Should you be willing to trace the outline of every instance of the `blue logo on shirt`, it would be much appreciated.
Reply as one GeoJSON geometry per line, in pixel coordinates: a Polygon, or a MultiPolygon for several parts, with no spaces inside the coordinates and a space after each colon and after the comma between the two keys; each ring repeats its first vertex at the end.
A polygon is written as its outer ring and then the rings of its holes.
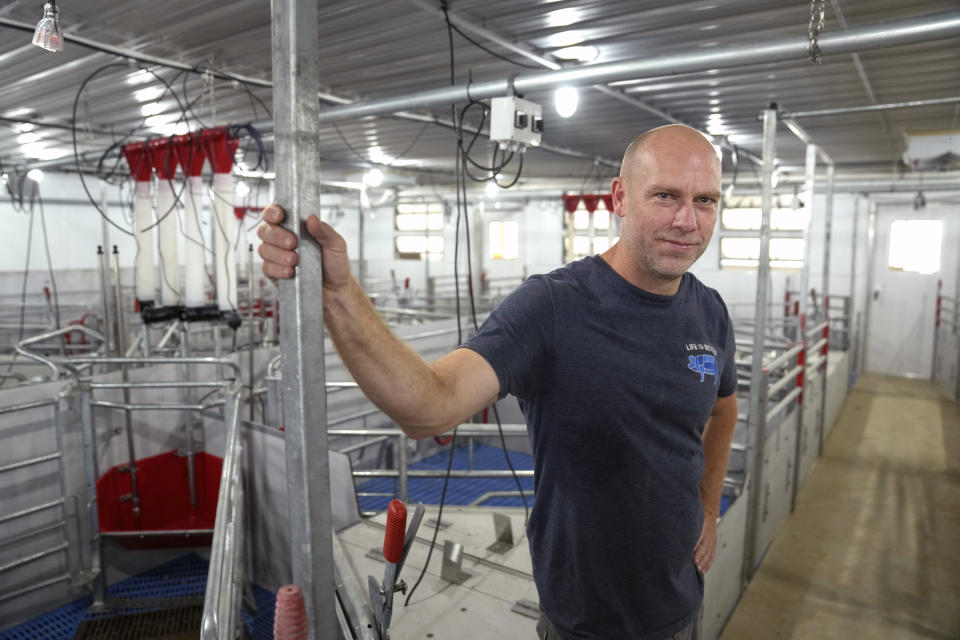
{"type": "Polygon", "coordinates": [[[718,376],[718,372],[716,358],[712,355],[702,354],[704,355],[688,356],[689,360],[688,368],[693,371],[700,374],[700,381],[704,383],[706,374],[712,375],[715,381],[715,385],[719,383],[718,376]]]}

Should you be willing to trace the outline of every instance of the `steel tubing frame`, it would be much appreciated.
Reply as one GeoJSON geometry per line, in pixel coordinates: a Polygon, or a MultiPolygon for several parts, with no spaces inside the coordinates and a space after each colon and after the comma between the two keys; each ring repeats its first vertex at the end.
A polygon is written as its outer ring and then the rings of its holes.
{"type": "MultiPolygon", "coordinates": [[[[517,75],[513,78],[427,90],[404,96],[362,102],[326,109],[319,113],[320,123],[326,123],[392,113],[442,104],[457,103],[508,95],[513,91],[526,93],[554,88],[562,85],[580,86],[647,77],[706,71],[710,69],[731,68],[755,64],[808,59],[810,39],[806,35],[793,38],[780,38],[764,42],[715,48],[710,51],[648,57],[562,70],[517,75]]],[[[823,34],[817,43],[825,56],[857,52],[960,36],[960,12],[948,12],[887,23],[854,28],[844,32],[823,34]]]]}
{"type": "Polygon", "coordinates": [[[243,443],[240,433],[240,383],[232,389],[225,407],[226,441],[220,483],[201,627],[201,640],[234,640],[240,619],[242,572],[242,554],[245,547],[245,517],[242,466],[243,443]]]}
{"type": "MultiPolygon", "coordinates": [[[[301,242],[295,278],[280,281],[280,305],[282,368],[282,390],[293,582],[302,590],[312,640],[333,640],[341,637],[337,617],[332,611],[336,601],[329,477],[326,394],[316,392],[325,386],[322,259],[318,244],[301,242]]],[[[284,225],[299,237],[305,234],[306,216],[320,211],[318,17],[316,0],[272,0],[271,17],[275,133],[276,201],[288,212],[284,225]]]]}
{"type": "Polygon", "coordinates": [[[766,312],[768,300],[769,250],[771,235],[771,216],[773,205],[773,191],[772,178],[774,169],[776,132],[778,116],[776,108],[772,105],[763,112],[762,210],[760,234],[760,250],[758,262],[756,303],[747,430],[747,443],[754,448],[747,455],[747,472],[750,488],[742,571],[742,578],[746,581],[752,577],[756,558],[756,538],[762,482],[766,425],[765,414],[767,379],[763,361],[766,312]]]}

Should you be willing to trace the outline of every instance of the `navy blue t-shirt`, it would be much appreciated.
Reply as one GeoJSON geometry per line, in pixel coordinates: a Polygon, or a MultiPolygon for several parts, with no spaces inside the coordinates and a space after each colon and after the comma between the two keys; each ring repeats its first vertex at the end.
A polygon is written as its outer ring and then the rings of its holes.
{"type": "Polygon", "coordinates": [[[501,395],[516,395],[526,418],[534,456],[536,501],[527,527],[535,578],[543,611],[565,638],[653,640],[668,637],[689,625],[702,603],[703,581],[692,560],[704,516],[698,488],[704,469],[701,435],[716,399],[735,393],[734,337],[727,310],[719,295],[687,273],[674,296],[655,295],[637,288],[620,276],[600,257],[594,255],[545,275],[533,276],[499,305],[465,346],[488,360],[499,378],[501,395]]]}

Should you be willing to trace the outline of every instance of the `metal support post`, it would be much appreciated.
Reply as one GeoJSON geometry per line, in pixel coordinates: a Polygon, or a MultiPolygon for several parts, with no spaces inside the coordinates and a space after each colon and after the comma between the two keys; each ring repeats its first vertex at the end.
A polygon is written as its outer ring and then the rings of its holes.
{"type": "MultiPolygon", "coordinates": [[[[106,274],[108,270],[106,263],[107,258],[102,245],[98,245],[97,251],[99,276],[101,292],[101,302],[103,309],[103,333],[106,338],[106,349],[107,355],[114,355],[115,339],[112,327],[109,297],[109,291],[106,274]]],[[[121,357],[124,354],[115,354],[121,357]]]]}
{"type": "Polygon", "coordinates": [[[831,164],[826,167],[826,196],[824,220],[824,254],[823,261],[822,294],[824,313],[824,319],[827,323],[825,334],[828,340],[823,352],[824,358],[821,385],[819,437],[818,442],[818,457],[822,455],[827,426],[826,407],[829,348],[830,322],[829,311],[830,291],[829,284],[831,261],[834,185],[835,181],[835,166],[831,164]]]}
{"type": "Polygon", "coordinates": [[[97,457],[96,435],[92,415],[92,392],[89,386],[85,385],[79,388],[80,394],[81,431],[84,453],[84,468],[87,497],[87,514],[90,525],[91,543],[91,560],[90,573],[92,580],[93,611],[102,610],[104,606],[106,595],[105,577],[102,562],[102,547],[103,539],[99,532],[98,511],[98,502],[96,488],[96,482],[99,476],[97,457]]]}
{"type": "Polygon", "coordinates": [[[366,288],[365,242],[364,241],[365,231],[364,190],[358,191],[358,272],[357,276],[361,287],[366,288]]]}
{"type": "MultiPolygon", "coordinates": [[[[190,504],[192,509],[196,509],[197,503],[197,497],[195,473],[195,455],[193,438],[194,420],[194,415],[192,411],[185,411],[183,421],[185,437],[185,454],[187,462],[189,493],[190,504]]],[[[189,357],[189,325],[181,320],[179,324],[180,346],[180,357],[185,358],[189,357]]],[[[189,364],[183,363],[181,367],[181,374],[185,382],[191,382],[192,371],[189,364]]],[[[180,399],[183,404],[187,404],[189,399],[187,396],[189,392],[187,388],[182,388],[180,394],[180,399]]]]}
{"type": "MultiPolygon", "coordinates": [[[[138,523],[141,515],[139,504],[140,500],[137,482],[137,469],[133,433],[132,416],[129,408],[130,402],[129,387],[124,387],[123,394],[125,429],[129,461],[128,470],[131,481],[131,492],[130,496],[133,514],[138,523]]],[[[124,354],[126,349],[119,262],[117,247],[114,245],[113,250],[115,283],[117,307],[118,340],[117,347],[119,353],[124,354]]],[[[121,374],[123,383],[129,382],[127,365],[121,363],[121,374]]]]}
{"type": "Polygon", "coordinates": [[[803,233],[804,243],[804,259],[800,277],[799,294],[799,315],[803,316],[808,314],[810,267],[812,253],[811,248],[811,230],[813,223],[816,171],[817,149],[816,144],[806,144],[806,154],[804,192],[805,205],[807,210],[807,218],[803,233]]]}
{"type": "Polygon", "coordinates": [[[307,241],[305,218],[320,211],[319,104],[316,98],[319,89],[317,4],[315,0],[272,0],[272,33],[277,201],[287,212],[285,226],[301,238],[295,278],[280,281],[282,377],[293,580],[303,592],[312,640],[332,640],[341,638],[335,608],[335,575],[332,551],[332,523],[330,502],[324,359],[323,290],[320,249],[316,243],[307,241]]]}
{"type": "Polygon", "coordinates": [[[408,476],[409,454],[408,446],[409,440],[406,435],[401,435],[398,439],[398,450],[397,463],[399,472],[397,490],[397,498],[406,503],[408,499],[408,476]]]}
{"type": "Polygon", "coordinates": [[[763,112],[762,211],[760,234],[760,250],[757,275],[754,337],[751,368],[751,382],[749,394],[748,435],[748,458],[753,455],[753,462],[748,473],[750,488],[743,571],[743,580],[749,580],[753,574],[762,482],[763,449],[765,442],[765,403],[766,377],[763,360],[767,313],[769,265],[770,225],[773,202],[772,176],[774,167],[777,120],[777,111],[774,104],[763,112]]]}
{"type": "Polygon", "coordinates": [[[859,358],[860,368],[858,373],[862,373],[865,368],[867,350],[869,342],[869,332],[874,293],[874,275],[876,255],[876,228],[878,203],[870,201],[869,206],[867,236],[867,275],[866,302],[863,326],[861,330],[862,338],[860,342],[861,353],[859,358]]]}
{"type": "Polygon", "coordinates": [[[247,272],[248,286],[248,302],[247,306],[248,334],[248,380],[249,420],[252,422],[255,418],[254,412],[255,404],[254,386],[255,378],[254,373],[255,347],[254,336],[255,338],[253,305],[254,293],[253,276],[254,272],[253,267],[253,262],[254,254],[253,245],[249,243],[248,248],[247,272]]]}
{"type": "Polygon", "coordinates": [[[141,345],[143,357],[147,358],[151,357],[151,343],[149,325],[143,322],[141,329],[142,334],[141,345]]]}
{"type": "Polygon", "coordinates": [[[858,348],[860,337],[860,329],[857,320],[858,315],[857,308],[857,262],[860,209],[860,194],[854,194],[854,212],[851,254],[850,280],[851,284],[847,322],[847,351],[850,362],[850,372],[848,389],[854,379],[859,367],[859,355],[858,348]]]}
{"type": "Polygon", "coordinates": [[[935,383],[937,370],[938,350],[939,336],[941,324],[942,298],[943,279],[938,279],[937,284],[937,292],[935,304],[935,322],[933,340],[933,347],[931,369],[931,381],[935,383]]]}

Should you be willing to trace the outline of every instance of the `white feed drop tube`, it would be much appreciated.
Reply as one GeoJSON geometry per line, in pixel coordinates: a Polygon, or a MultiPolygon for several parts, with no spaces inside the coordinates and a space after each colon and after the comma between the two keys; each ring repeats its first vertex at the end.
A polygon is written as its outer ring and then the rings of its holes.
{"type": "Polygon", "coordinates": [[[203,212],[204,186],[202,177],[190,176],[188,180],[188,185],[185,192],[184,233],[186,239],[185,246],[185,258],[184,305],[188,307],[196,307],[203,306],[205,302],[204,291],[207,277],[205,269],[204,241],[201,221],[203,212]]]}
{"type": "Polygon", "coordinates": [[[238,222],[233,212],[234,178],[230,173],[214,173],[213,196],[215,251],[215,264],[218,304],[221,311],[237,309],[237,262],[234,244],[237,237],[238,222]]]}
{"type": "Polygon", "coordinates": [[[170,180],[158,179],[157,184],[157,214],[158,218],[161,276],[161,300],[163,306],[176,306],[180,304],[181,289],[178,250],[178,227],[177,223],[178,213],[175,207],[175,198],[170,180]]]}
{"type": "Polygon", "coordinates": [[[150,181],[136,181],[135,185],[134,202],[134,216],[136,227],[136,234],[137,246],[135,292],[137,298],[142,302],[152,302],[156,296],[156,275],[154,269],[155,235],[153,229],[146,230],[154,221],[152,209],[151,186],[150,181]]]}

